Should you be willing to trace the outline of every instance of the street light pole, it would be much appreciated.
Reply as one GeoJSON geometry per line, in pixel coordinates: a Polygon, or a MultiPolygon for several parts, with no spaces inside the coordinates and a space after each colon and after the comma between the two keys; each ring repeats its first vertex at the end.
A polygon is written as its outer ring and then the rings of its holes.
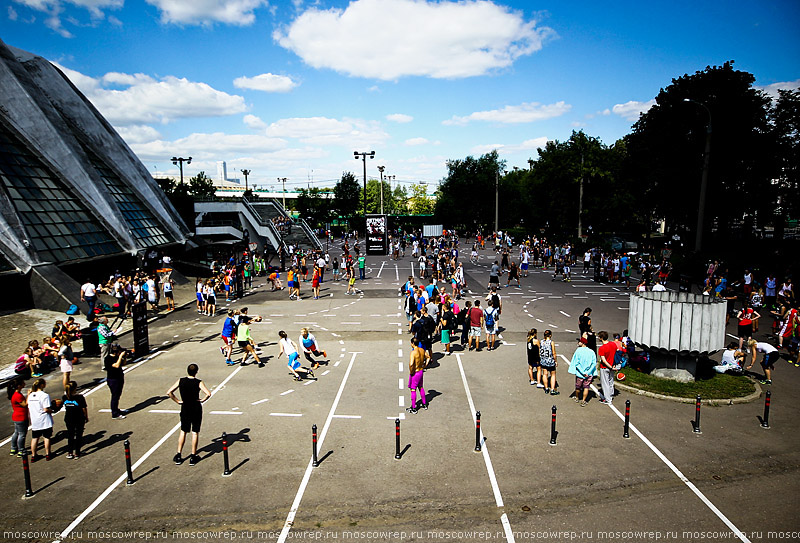
{"type": "Polygon", "coordinates": [[[390,184],[390,188],[389,192],[390,198],[390,213],[392,212],[393,204],[393,191],[392,186],[391,184],[392,180],[396,179],[396,175],[386,175],[385,178],[390,184]]]}
{"type": "Polygon", "coordinates": [[[496,172],[496,180],[495,187],[496,191],[495,212],[495,233],[499,232],[499,166],[496,172]]]}
{"type": "Polygon", "coordinates": [[[708,121],[706,127],[706,133],[704,153],[698,209],[697,225],[695,241],[695,252],[700,252],[702,249],[705,219],[704,219],[709,167],[711,147],[712,123],[712,118],[710,109],[703,103],[685,97],[684,101],[698,105],[705,109],[708,116],[708,121]]]}
{"type": "Polygon", "coordinates": [[[581,165],[579,187],[579,202],[578,225],[578,235],[579,241],[582,237],[582,217],[584,184],[584,155],[583,148],[581,148],[581,165]]]}
{"type": "Polygon", "coordinates": [[[381,209],[380,213],[382,214],[384,213],[383,202],[383,175],[385,168],[385,166],[379,166],[377,167],[380,173],[380,195],[381,209]]]}
{"type": "Polygon", "coordinates": [[[183,163],[191,164],[192,157],[185,158],[181,157],[172,157],[172,161],[174,165],[178,165],[180,169],[180,183],[183,184],[183,163]]]}
{"type": "Polygon", "coordinates": [[[285,200],[285,183],[287,180],[286,176],[282,178],[278,177],[277,180],[281,182],[282,182],[283,186],[282,197],[282,204],[284,208],[284,210],[286,209],[285,200]]]}
{"type": "Polygon", "coordinates": [[[246,184],[246,192],[248,189],[248,176],[251,172],[251,170],[247,169],[244,169],[240,170],[243,175],[244,175],[246,184]]]}
{"type": "Polygon", "coordinates": [[[363,192],[364,204],[364,215],[366,218],[367,210],[367,201],[366,186],[367,182],[366,171],[366,157],[368,156],[373,160],[375,156],[375,151],[366,152],[362,152],[354,151],[354,158],[357,160],[360,156],[363,161],[363,172],[364,188],[363,192]]]}

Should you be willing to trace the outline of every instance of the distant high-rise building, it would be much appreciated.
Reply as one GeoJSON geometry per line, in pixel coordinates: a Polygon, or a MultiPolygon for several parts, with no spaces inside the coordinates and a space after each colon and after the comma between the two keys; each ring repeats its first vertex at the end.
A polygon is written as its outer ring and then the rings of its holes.
{"type": "Polygon", "coordinates": [[[217,178],[218,182],[222,183],[227,180],[227,166],[225,161],[217,161],[216,166],[217,164],[217,178]]]}

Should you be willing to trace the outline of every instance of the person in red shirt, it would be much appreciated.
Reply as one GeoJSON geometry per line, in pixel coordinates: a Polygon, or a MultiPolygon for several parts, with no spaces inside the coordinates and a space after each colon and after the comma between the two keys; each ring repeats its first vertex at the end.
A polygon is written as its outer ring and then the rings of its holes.
{"type": "Polygon", "coordinates": [[[480,307],[480,300],[475,300],[473,307],[468,310],[466,321],[467,321],[470,328],[468,342],[468,350],[472,350],[473,338],[475,341],[475,347],[476,351],[480,351],[480,343],[481,333],[484,323],[484,315],[483,311],[480,307]]]}
{"type": "Polygon", "coordinates": [[[14,432],[11,438],[11,454],[21,457],[25,448],[26,437],[29,424],[27,404],[26,400],[21,391],[25,385],[25,380],[18,378],[8,385],[8,396],[12,406],[12,420],[15,427],[14,432]]]}
{"type": "Polygon", "coordinates": [[[602,340],[602,344],[598,349],[598,365],[602,390],[602,394],[601,403],[611,404],[614,396],[614,381],[613,368],[617,346],[615,342],[608,342],[608,333],[605,331],[600,331],[597,336],[602,340]]]}

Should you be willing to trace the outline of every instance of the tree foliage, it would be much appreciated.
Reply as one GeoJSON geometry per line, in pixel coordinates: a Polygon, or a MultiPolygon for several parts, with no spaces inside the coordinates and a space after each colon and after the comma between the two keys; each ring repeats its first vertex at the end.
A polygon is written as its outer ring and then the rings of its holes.
{"type": "Polygon", "coordinates": [[[415,215],[423,215],[432,214],[434,211],[434,199],[427,195],[427,187],[423,184],[413,184],[411,187],[411,195],[408,199],[408,209],[410,214],[415,215]]]}
{"type": "Polygon", "coordinates": [[[302,218],[307,219],[312,226],[318,226],[323,224],[330,220],[332,212],[332,208],[324,190],[319,188],[313,188],[305,189],[301,188],[295,204],[297,210],[302,218]]]}
{"type": "Polygon", "coordinates": [[[351,172],[343,172],[341,180],[334,186],[334,196],[333,209],[340,217],[347,218],[355,216],[359,208],[359,200],[361,190],[359,184],[356,180],[355,175],[351,172]]]}
{"type": "Polygon", "coordinates": [[[438,220],[445,224],[472,228],[476,226],[494,224],[494,208],[488,204],[495,199],[486,196],[493,195],[496,177],[505,167],[505,161],[500,160],[496,150],[475,159],[472,155],[463,159],[447,160],[447,175],[440,185],[434,212],[438,220]]]}

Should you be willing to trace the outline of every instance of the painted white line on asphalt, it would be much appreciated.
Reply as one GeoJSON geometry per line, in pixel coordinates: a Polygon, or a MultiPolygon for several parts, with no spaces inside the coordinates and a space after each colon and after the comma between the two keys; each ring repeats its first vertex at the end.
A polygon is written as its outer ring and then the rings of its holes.
{"type": "Polygon", "coordinates": [[[269,414],[271,415],[269,416],[288,417],[300,417],[304,416],[302,414],[290,413],[282,413],[274,412],[269,414]]]}
{"type": "Polygon", "coordinates": [[[543,323],[544,321],[538,318],[536,318],[536,321],[540,323],[543,323]]]}
{"type": "Polygon", "coordinates": [[[307,386],[316,382],[315,380],[310,380],[303,384],[303,386],[307,386]]]}
{"type": "MultiPolygon", "coordinates": [[[[313,467],[312,462],[314,461],[310,458],[307,467],[297,493],[291,507],[280,535],[276,543],[284,543],[292,526],[306,487],[310,478],[313,467]]],[[[351,370],[357,353],[353,353],[351,360],[345,373],[338,391],[330,411],[318,440],[318,447],[321,447],[326,435],[351,370]]]]}
{"type": "Polygon", "coordinates": [[[344,341],[343,340],[339,340],[339,344],[342,345],[344,345],[344,341]]]}
{"type": "Polygon", "coordinates": [[[264,399],[253,402],[252,401],[251,405],[256,405],[270,401],[267,399],[264,399]]]}
{"type": "Polygon", "coordinates": [[[327,370],[323,372],[322,375],[323,376],[328,375],[326,374],[330,373],[330,370],[327,370]]]}
{"type": "Polygon", "coordinates": [[[210,414],[215,415],[240,415],[244,413],[240,411],[239,411],[211,411],[210,414]]]}
{"type": "Polygon", "coordinates": [[[397,354],[398,352],[398,357],[403,357],[403,351],[402,349],[398,349],[397,354]]]}
{"type": "Polygon", "coordinates": [[[729,333],[726,333],[727,336],[733,339],[739,339],[738,336],[733,335],[729,333]]]}
{"type": "MultiPolygon", "coordinates": [[[[657,455],[683,483],[725,524],[729,527],[738,538],[744,543],[751,543],[745,534],[734,525],[704,494],[656,447],[632,424],[629,423],[629,429],[635,433],[648,447],[652,452],[657,455]]],[[[612,404],[606,404],[620,419],[624,421],[624,415],[612,404]]],[[[591,387],[597,396],[600,397],[600,391],[592,384],[591,387]]]]}
{"type": "Polygon", "coordinates": [[[346,419],[360,419],[363,418],[359,415],[333,415],[333,418],[346,419]]]}
{"type": "Polygon", "coordinates": [[[341,349],[342,352],[345,352],[346,350],[345,346],[344,348],[343,346],[341,349]]]}
{"type": "Polygon", "coordinates": [[[180,410],[159,409],[154,409],[147,411],[150,413],[171,414],[180,414],[180,410]]]}
{"type": "Polygon", "coordinates": [[[630,308],[628,307],[619,307],[618,305],[617,309],[620,310],[627,310],[630,308]]]}
{"type": "Polygon", "coordinates": [[[571,315],[570,315],[563,311],[559,311],[561,314],[569,318],[571,318],[571,315]]]}
{"type": "Polygon", "coordinates": [[[556,328],[556,329],[559,327],[550,323],[548,323],[548,326],[552,328],[556,328]]]}
{"type": "Polygon", "coordinates": [[[383,261],[379,270],[376,276],[376,278],[380,278],[382,272],[386,263],[387,262],[383,261]]]}
{"type": "Polygon", "coordinates": [[[403,370],[403,363],[401,362],[398,363],[398,368],[401,373],[403,370]]]}
{"type": "Polygon", "coordinates": [[[403,333],[402,329],[398,329],[398,335],[401,335],[403,333]]]}
{"type": "Polygon", "coordinates": [[[292,389],[290,389],[280,394],[282,396],[286,395],[295,391],[292,389]]]}
{"type": "MultiPolygon", "coordinates": [[[[484,459],[496,502],[498,507],[504,507],[503,501],[489,454],[485,439],[481,430],[480,440],[482,447],[481,451],[484,459]]],[[[476,421],[475,415],[476,411],[461,360],[461,354],[456,352],[456,357],[469,405],[474,425],[476,421]]],[[[507,518],[504,512],[501,518],[508,543],[514,543],[514,536],[507,518]]]]}
{"type": "Polygon", "coordinates": [[[397,265],[398,264],[395,264],[396,280],[399,281],[399,269],[397,265]]]}
{"type": "Polygon", "coordinates": [[[568,329],[565,329],[566,332],[571,333],[578,333],[574,330],[568,329]]]}
{"type": "Polygon", "coordinates": [[[404,380],[401,378],[399,378],[398,381],[398,388],[402,390],[404,387],[404,380]]]}
{"type": "MultiPolygon", "coordinates": [[[[115,481],[67,527],[60,535],[60,542],[67,538],[78,524],[79,524],[123,481],[127,479],[127,472],[125,472],[115,481]]],[[[170,430],[143,455],[132,465],[131,471],[135,470],[143,463],[168,439],[180,428],[180,422],[170,430]]],[[[216,389],[212,390],[209,399],[242,369],[242,366],[237,366],[216,389]]]]}
{"type": "Polygon", "coordinates": [[[402,345],[403,343],[403,341],[402,340],[398,340],[398,345],[402,345]]]}
{"type": "Polygon", "coordinates": [[[362,323],[360,322],[345,322],[343,321],[339,323],[342,325],[359,325],[362,323]]]}
{"type": "Polygon", "coordinates": [[[341,361],[338,361],[334,363],[334,367],[338,367],[338,365],[339,365],[341,361]]]}
{"type": "Polygon", "coordinates": [[[402,394],[399,398],[398,403],[399,401],[399,407],[404,407],[404,401],[405,399],[403,395],[402,394]]]}

